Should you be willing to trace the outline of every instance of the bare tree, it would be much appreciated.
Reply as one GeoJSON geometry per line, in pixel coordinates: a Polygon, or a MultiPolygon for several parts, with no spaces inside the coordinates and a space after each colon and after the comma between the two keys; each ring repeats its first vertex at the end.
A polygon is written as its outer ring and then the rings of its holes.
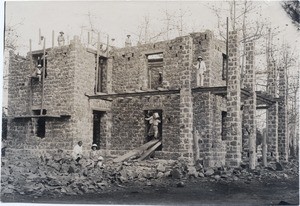
{"type": "Polygon", "coordinates": [[[300,5],[299,1],[282,1],[282,6],[285,11],[291,19],[294,25],[295,25],[299,28],[297,29],[300,30],[299,23],[300,25],[300,5]]]}

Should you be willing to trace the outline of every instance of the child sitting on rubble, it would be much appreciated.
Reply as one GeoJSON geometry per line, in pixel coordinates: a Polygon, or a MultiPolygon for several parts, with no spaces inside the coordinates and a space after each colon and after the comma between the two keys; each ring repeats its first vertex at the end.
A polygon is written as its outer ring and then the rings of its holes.
{"type": "Polygon", "coordinates": [[[91,148],[93,150],[90,153],[91,166],[95,167],[99,166],[97,167],[102,167],[103,165],[103,158],[100,154],[99,156],[99,151],[97,149],[97,144],[93,144],[91,148]]]}

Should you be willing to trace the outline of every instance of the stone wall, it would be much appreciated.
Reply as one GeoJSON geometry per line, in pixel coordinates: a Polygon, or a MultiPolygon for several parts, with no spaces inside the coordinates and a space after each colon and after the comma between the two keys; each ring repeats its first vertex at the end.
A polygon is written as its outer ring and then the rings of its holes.
{"type": "Polygon", "coordinates": [[[221,166],[225,164],[226,142],[222,138],[222,111],[226,111],[226,100],[221,97],[207,93],[197,93],[193,93],[194,112],[194,134],[198,140],[199,148],[199,159],[202,160],[205,167],[217,167],[221,166]]]}
{"type": "Polygon", "coordinates": [[[243,134],[243,159],[248,159],[249,156],[250,164],[250,168],[255,170],[256,160],[256,104],[256,78],[254,66],[254,42],[247,42],[246,45],[246,68],[244,72],[244,80],[243,84],[245,89],[250,92],[250,96],[243,102],[243,116],[242,120],[243,134]]]}
{"type": "MultiPolygon", "coordinates": [[[[89,151],[92,143],[93,135],[93,110],[108,111],[110,107],[110,102],[100,100],[91,104],[88,97],[84,95],[94,93],[95,80],[95,54],[88,52],[81,44],[79,40],[75,37],[71,44],[66,46],[47,49],[47,76],[44,83],[44,107],[47,111],[47,115],[70,115],[70,118],[47,118],[45,125],[46,132],[44,138],[37,137],[35,133],[35,119],[10,119],[8,134],[9,138],[9,151],[16,148],[24,150],[36,150],[36,155],[47,152],[54,152],[58,149],[71,150],[78,140],[82,140],[84,150],[89,151]],[[25,144],[19,144],[20,141],[25,144]]],[[[11,73],[9,89],[10,94],[9,103],[9,116],[32,115],[31,107],[33,111],[41,109],[42,83],[35,79],[32,79],[32,91],[30,91],[30,56],[28,55],[26,59],[21,61],[15,58],[11,58],[11,73]],[[30,104],[30,94],[32,94],[32,104],[30,104]]],[[[110,121],[106,115],[103,124],[103,131],[109,131],[108,121],[110,121]]],[[[109,132],[108,132],[102,137],[109,138],[109,132]]]]}
{"type": "MultiPolygon", "coordinates": [[[[270,106],[267,110],[266,118],[267,122],[266,128],[267,130],[267,138],[268,150],[267,148],[268,153],[268,157],[270,157],[278,161],[279,160],[278,151],[278,104],[276,101],[276,103],[270,106]]],[[[267,91],[271,96],[276,97],[278,89],[277,88],[277,74],[275,62],[274,61],[272,62],[268,62],[268,70],[267,87],[267,91]]]]}
{"type": "Polygon", "coordinates": [[[202,33],[192,33],[191,36],[193,39],[193,66],[191,78],[191,86],[196,88],[196,68],[195,68],[197,61],[198,56],[201,55],[206,66],[207,71],[204,74],[204,86],[225,86],[225,82],[222,78],[222,53],[226,53],[225,42],[219,40],[214,37],[213,32],[208,30],[202,33]]]}
{"type": "Polygon", "coordinates": [[[238,167],[240,163],[241,159],[242,136],[241,115],[241,89],[240,85],[241,77],[239,65],[239,40],[237,32],[235,31],[229,33],[229,51],[228,70],[228,74],[229,80],[228,78],[227,99],[227,120],[228,124],[227,137],[227,142],[226,165],[232,167],[238,167]]]}
{"type": "Polygon", "coordinates": [[[150,110],[162,110],[162,115],[161,119],[162,123],[162,152],[156,152],[157,157],[172,159],[177,159],[179,156],[181,142],[180,137],[180,107],[179,109],[180,99],[178,92],[177,94],[155,95],[148,96],[142,95],[138,97],[120,97],[113,100],[111,113],[112,121],[112,131],[110,145],[110,150],[112,155],[117,155],[122,154],[129,150],[136,148],[146,143],[146,128],[145,111],[150,110]]]}
{"type": "Polygon", "coordinates": [[[279,73],[279,97],[280,99],[278,109],[278,150],[280,159],[287,161],[288,161],[289,151],[289,145],[288,128],[288,124],[287,103],[287,79],[286,72],[287,72],[285,67],[279,67],[278,71],[279,73]]]}
{"type": "MultiPolygon", "coordinates": [[[[41,110],[41,99],[42,83],[37,80],[30,78],[32,72],[30,66],[30,57],[28,53],[27,59],[21,62],[13,55],[11,60],[9,94],[9,117],[10,115],[8,131],[8,154],[11,153],[22,156],[31,152],[33,155],[38,155],[47,151],[51,151],[59,149],[71,149],[72,145],[70,142],[71,133],[70,126],[71,126],[70,119],[47,119],[45,124],[46,134],[44,138],[37,137],[35,133],[37,119],[26,118],[22,119],[14,119],[15,116],[29,115],[33,114],[32,110],[41,110]],[[29,88],[32,83],[32,90],[29,88]]],[[[73,91],[72,86],[74,82],[70,81],[66,81],[66,79],[72,79],[73,72],[70,61],[69,55],[71,50],[69,46],[58,48],[51,50],[47,50],[48,54],[47,77],[44,86],[44,107],[47,111],[47,115],[53,115],[70,114],[72,110],[72,95],[73,91]]]]}
{"type": "MultiPolygon", "coordinates": [[[[226,103],[224,98],[210,93],[192,94],[191,88],[195,87],[195,66],[198,55],[202,55],[207,67],[204,85],[209,87],[225,85],[222,75],[222,54],[225,48],[224,43],[216,39],[211,31],[207,31],[162,42],[112,50],[103,71],[103,83],[104,92],[113,92],[122,93],[127,91],[144,90],[148,88],[148,66],[147,54],[163,53],[163,86],[170,89],[179,89],[163,95],[159,93],[147,95],[119,97],[113,97],[112,100],[89,99],[88,95],[93,94],[95,89],[96,65],[95,53],[86,50],[77,37],[72,40],[70,45],[48,49],[47,66],[48,73],[44,86],[45,90],[44,107],[47,111],[47,115],[59,115],[66,114],[72,116],[68,118],[46,120],[46,138],[37,138],[33,131],[34,124],[30,119],[18,120],[13,120],[10,125],[11,138],[17,136],[24,142],[23,149],[37,150],[41,152],[60,149],[69,150],[81,139],[85,152],[89,151],[93,140],[93,111],[101,111],[103,114],[100,122],[101,150],[112,155],[118,155],[142,145],[146,142],[145,110],[162,110],[162,151],[157,151],[156,156],[160,158],[172,159],[183,158],[189,162],[193,162],[195,142],[199,142],[199,158],[205,158],[207,166],[220,166],[225,164],[225,147],[221,137],[222,125],[222,111],[226,111],[226,103]],[[196,141],[193,132],[197,132],[203,136],[202,140],[196,141]]],[[[28,74],[30,76],[29,57],[21,62],[12,61],[11,101],[10,116],[31,114],[30,105],[30,91],[28,74]]],[[[41,109],[41,83],[35,80],[33,84],[32,95],[32,109],[41,109]]]]}

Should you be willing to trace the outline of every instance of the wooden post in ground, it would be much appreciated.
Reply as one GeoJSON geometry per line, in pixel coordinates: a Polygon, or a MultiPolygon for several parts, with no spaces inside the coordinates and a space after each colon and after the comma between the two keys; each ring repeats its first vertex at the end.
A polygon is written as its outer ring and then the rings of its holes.
{"type": "Polygon", "coordinates": [[[52,48],[54,48],[54,30],[52,30],[52,48]]]}
{"type": "Polygon", "coordinates": [[[267,140],[267,133],[265,128],[263,131],[263,135],[262,148],[262,152],[263,166],[266,167],[267,165],[267,143],[266,138],[267,140]]]}

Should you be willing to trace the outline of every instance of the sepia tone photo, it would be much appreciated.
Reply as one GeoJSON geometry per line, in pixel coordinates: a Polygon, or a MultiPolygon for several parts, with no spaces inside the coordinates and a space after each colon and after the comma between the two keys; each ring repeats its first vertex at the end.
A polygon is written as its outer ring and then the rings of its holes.
{"type": "Polygon", "coordinates": [[[1,204],[43,204],[148,205],[299,205],[299,116],[300,50],[300,1],[272,1],[228,0],[223,1],[7,1],[3,3],[4,36],[3,41],[1,162],[1,204]]]}

